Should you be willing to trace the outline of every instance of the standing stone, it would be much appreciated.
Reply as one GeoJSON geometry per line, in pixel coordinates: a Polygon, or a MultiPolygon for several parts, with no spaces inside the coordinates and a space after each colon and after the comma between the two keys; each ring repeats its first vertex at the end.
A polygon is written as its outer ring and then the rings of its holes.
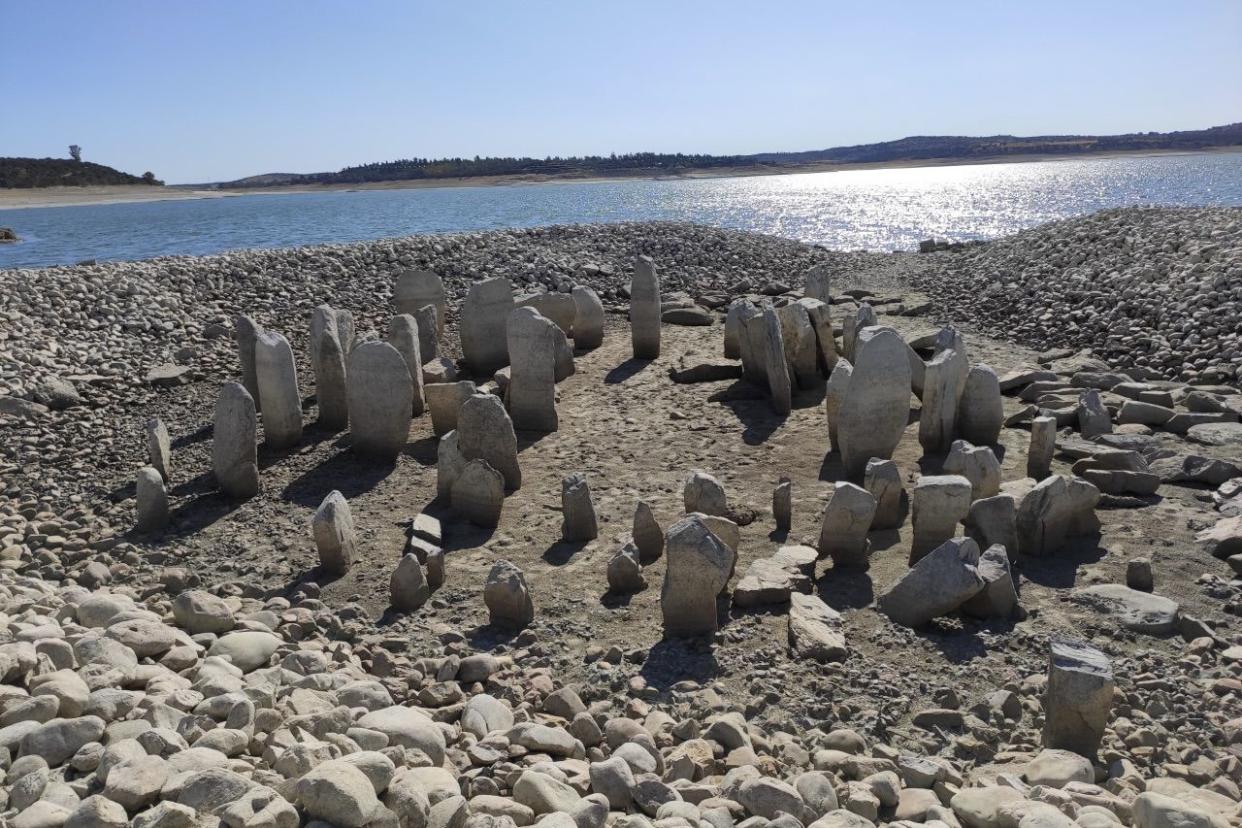
{"type": "Polygon", "coordinates": [[[666,637],[710,635],[718,630],[716,598],[726,586],[735,562],[735,553],[709,529],[701,518],[690,516],[680,520],[669,529],[666,541],[667,567],[660,600],[666,637]]]}
{"type": "Polygon", "coordinates": [[[411,269],[405,271],[398,276],[394,288],[394,303],[397,314],[416,316],[422,307],[430,306],[435,307],[438,327],[434,328],[436,338],[442,337],[447,308],[446,293],[441,277],[432,271],[411,269]]]}
{"type": "Polygon", "coordinates": [[[957,525],[968,513],[971,502],[971,485],[969,480],[959,475],[921,476],[914,486],[912,501],[912,524],[913,534],[910,562],[914,564],[931,551],[954,537],[957,525]]]}
{"type": "Polygon", "coordinates": [[[962,475],[971,482],[971,501],[994,496],[1000,492],[1001,470],[1000,464],[991,448],[986,446],[976,447],[964,440],[955,440],[952,445],[943,465],[943,471],[948,474],[962,475]]]}
{"type": "Polygon", "coordinates": [[[825,389],[825,410],[828,427],[830,451],[840,452],[841,448],[839,432],[840,411],[847,394],[853,371],[853,366],[848,360],[840,359],[829,377],[825,389]]]}
{"type": "Polygon", "coordinates": [[[255,356],[256,341],[262,329],[250,316],[242,314],[236,317],[234,323],[234,335],[238,348],[242,379],[242,384],[255,402],[257,408],[260,403],[260,399],[255,356]]]}
{"type": "Polygon", "coordinates": [[[654,360],[660,356],[661,321],[661,304],[660,285],[654,263],[650,257],[638,256],[635,261],[634,271],[630,288],[630,315],[633,355],[634,359],[654,360]]]}
{"type": "Polygon", "coordinates": [[[818,547],[820,554],[832,557],[834,568],[866,569],[868,561],[869,545],[868,536],[877,507],[876,499],[865,489],[849,482],[838,482],[830,499],[824,510],[818,547]]]}
{"type": "Polygon", "coordinates": [[[1098,390],[1093,388],[1083,392],[1080,397],[1077,411],[1079,428],[1083,438],[1089,439],[1096,436],[1112,433],[1113,428],[1110,414],[1102,401],[1098,390]]]}
{"type": "Polygon", "coordinates": [[[878,597],[877,604],[879,609],[897,623],[913,628],[921,626],[938,617],[951,613],[983,589],[984,583],[978,571],[979,549],[975,542],[969,538],[949,539],[921,558],[893,584],[878,597]]]}
{"type": "Polygon", "coordinates": [[[1013,495],[1005,493],[977,500],[973,502],[963,523],[966,535],[976,541],[982,549],[998,545],[1004,547],[1011,559],[1016,559],[1018,553],[1017,526],[1016,522],[1017,508],[1015,499],[1013,495]]]}
{"type": "Polygon", "coordinates": [[[809,269],[805,275],[804,296],[816,299],[826,304],[831,304],[832,300],[831,289],[831,278],[827,264],[820,264],[809,269]]]}
{"type": "Polygon", "coordinates": [[[1069,536],[1089,534],[1099,531],[1099,523],[1094,511],[1100,497],[1100,490],[1091,483],[1076,477],[1053,475],[1044,479],[1023,496],[1018,504],[1016,519],[1018,552],[1024,556],[1041,557],[1054,554],[1066,541],[1069,536]]]}
{"type": "Polygon", "coordinates": [[[599,532],[597,519],[589,485],[585,475],[581,473],[574,473],[562,479],[562,538],[569,542],[589,541],[595,539],[599,532]]]}
{"type": "Polygon", "coordinates": [[[467,399],[458,412],[456,425],[458,450],[465,460],[483,459],[502,475],[506,489],[513,492],[522,486],[522,476],[519,464],[517,442],[513,424],[500,399],[496,395],[476,393],[467,399]]]}
{"type": "Polygon", "coordinates": [[[482,527],[490,528],[498,526],[504,501],[504,477],[484,460],[476,459],[467,461],[451,485],[451,503],[453,511],[469,522],[482,527]]]}
{"type": "Polygon", "coordinates": [[[985,550],[980,557],[977,570],[983,582],[983,589],[962,604],[961,609],[964,614],[983,619],[996,618],[1007,619],[1013,616],[1019,608],[1019,602],[1008,555],[1006,549],[999,545],[994,545],[985,550]]]}
{"type": "Polygon", "coordinates": [[[424,604],[430,596],[429,585],[417,556],[413,554],[404,554],[395,568],[390,578],[390,604],[396,610],[406,612],[416,610],[424,604]]]}
{"type": "Polygon", "coordinates": [[[772,507],[777,531],[787,532],[791,529],[792,511],[792,480],[788,477],[781,477],[773,492],[772,507]]]}
{"type": "Polygon", "coordinates": [[[455,429],[441,437],[437,449],[437,496],[451,498],[452,486],[464,468],[467,462],[460,452],[459,447],[458,433],[455,429]]]}
{"type": "Polygon", "coordinates": [[[553,323],[528,306],[512,311],[507,325],[508,349],[511,358],[510,379],[507,394],[510,412],[514,426],[518,430],[553,432],[558,430],[559,424],[555,396],[555,366],[557,337],[563,336],[553,323]]]}
{"type": "Polygon", "coordinates": [[[139,532],[155,532],[163,529],[169,524],[169,503],[163,479],[155,468],[148,466],[139,470],[136,481],[136,506],[137,516],[136,527],[139,532]]]}
{"type": "Polygon", "coordinates": [[[312,345],[318,352],[316,364],[316,394],[318,406],[318,421],[321,426],[334,432],[345,430],[349,425],[349,415],[345,353],[336,328],[332,327],[325,330],[312,345]]]}
{"type": "Polygon", "coordinates": [[[815,330],[806,306],[794,301],[775,310],[780,323],[783,345],[788,371],[800,388],[813,388],[820,379],[818,364],[819,360],[819,351],[815,330]]]}
{"type": "Polygon", "coordinates": [[[962,437],[977,446],[991,446],[998,442],[1004,419],[1003,403],[997,375],[991,367],[981,363],[970,367],[959,404],[957,427],[962,437]]]}
{"type": "Polygon", "coordinates": [[[402,356],[411,379],[412,387],[412,403],[411,412],[414,417],[421,416],[425,411],[424,399],[425,395],[422,366],[424,362],[421,349],[422,335],[416,318],[408,314],[401,314],[390,320],[388,331],[388,341],[402,356]]]}
{"type": "Polygon", "coordinates": [[[659,525],[649,504],[643,501],[639,501],[636,507],[632,527],[633,540],[638,550],[640,563],[646,565],[658,560],[663,554],[665,540],[664,533],[659,525]]]}
{"type": "Polygon", "coordinates": [[[384,342],[370,341],[357,346],[349,355],[347,376],[348,380],[347,394],[352,436],[352,447],[358,452],[387,460],[395,460],[407,443],[413,401],[413,383],[405,360],[396,348],[384,342]]]}
{"type": "Polygon", "coordinates": [[[419,354],[423,365],[440,357],[438,338],[443,328],[443,320],[435,305],[424,305],[413,314],[416,322],[418,332],[419,354]]]}
{"type": "Polygon", "coordinates": [[[512,629],[520,629],[530,624],[534,619],[534,611],[533,602],[522,571],[518,567],[506,560],[501,560],[494,564],[487,577],[484,588],[484,601],[489,613],[489,623],[494,626],[512,629]]]}
{"type": "Polygon", "coordinates": [[[742,317],[744,306],[749,303],[743,299],[735,299],[729,306],[726,313],[724,328],[724,358],[729,359],[741,359],[741,339],[743,324],[742,317]]]}
{"type": "Polygon", "coordinates": [[[582,285],[574,285],[571,293],[576,309],[576,314],[573,329],[574,344],[577,349],[588,350],[597,348],[603,343],[605,318],[603,305],[597,293],[592,288],[582,285]]]}
{"type": "Polygon", "coordinates": [[[561,331],[568,336],[573,334],[577,310],[576,305],[572,295],[558,292],[539,292],[518,297],[516,301],[516,307],[532,307],[543,316],[556,324],[561,331]]]}
{"type": "Polygon", "coordinates": [[[1047,683],[1043,704],[1045,720],[1042,735],[1042,744],[1044,748],[1070,750],[1094,761],[1101,745],[1113,700],[1114,680],[1110,662],[1105,654],[1081,642],[1056,640],[1051,644],[1047,683]]]}
{"type": "Polygon", "coordinates": [[[507,279],[496,277],[473,283],[461,308],[459,326],[460,341],[464,359],[469,370],[476,376],[486,376],[509,364],[509,342],[507,332],[510,316],[514,309],[514,299],[511,287],[507,279]]]}
{"type": "Polygon", "coordinates": [[[457,428],[461,411],[467,400],[477,393],[477,388],[474,382],[468,379],[455,382],[435,383],[424,386],[427,407],[430,412],[434,434],[441,436],[457,428]]]}
{"type": "Polygon", "coordinates": [[[347,356],[353,349],[356,343],[355,326],[352,311],[337,309],[334,313],[335,325],[343,353],[347,356]]]}
{"type": "Polygon", "coordinates": [[[815,333],[819,367],[823,371],[825,376],[831,374],[837,364],[838,356],[833,326],[829,306],[819,300],[804,297],[796,302],[807,310],[809,320],[815,333]]]}
{"type": "Polygon", "coordinates": [[[752,384],[763,387],[767,384],[766,372],[764,365],[764,344],[766,332],[762,313],[752,302],[744,301],[738,309],[739,343],[739,357],[742,363],[743,379],[752,384]]]}
{"type": "Polygon", "coordinates": [[[854,315],[845,317],[843,325],[843,347],[846,358],[857,363],[858,336],[864,328],[878,325],[878,323],[874,310],[869,304],[863,303],[857,309],[854,315]]]}
{"type": "Polygon", "coordinates": [[[253,398],[241,383],[227,383],[222,386],[216,405],[213,420],[212,464],[217,483],[223,492],[232,498],[248,498],[257,494],[259,487],[259,476],[257,464],[257,415],[253,398]]]}
{"type": "Polygon", "coordinates": [[[864,487],[874,499],[876,504],[875,514],[871,524],[871,530],[886,530],[900,527],[902,520],[902,500],[904,493],[900,471],[895,461],[874,458],[867,462],[864,478],[864,487]]]}
{"type": "Polygon", "coordinates": [[[642,573],[642,567],[638,550],[634,543],[627,543],[610,559],[607,568],[607,578],[610,592],[614,594],[626,594],[642,590],[647,585],[642,573]]]}
{"type": "Polygon", "coordinates": [[[307,349],[310,357],[312,368],[312,373],[318,384],[319,376],[319,360],[320,340],[328,330],[338,332],[336,313],[328,304],[316,306],[311,312],[308,345],[307,349]]]}
{"type": "Polygon", "coordinates": [[[792,408],[792,386],[785,354],[780,319],[774,309],[768,305],[763,312],[763,322],[765,335],[763,355],[765,372],[768,382],[770,404],[774,412],[781,415],[788,415],[792,408]]]}
{"type": "Polygon", "coordinates": [[[346,573],[357,560],[357,547],[352,514],[348,503],[341,492],[334,490],[325,497],[312,518],[312,532],[318,553],[321,568],[328,573],[339,575],[346,573]]]}
{"type": "Polygon", "coordinates": [[[922,401],[922,408],[919,423],[919,442],[927,453],[942,454],[948,451],[956,430],[958,403],[958,388],[964,384],[965,378],[959,374],[965,366],[952,348],[939,353],[926,365],[922,401]]]}
{"type": "Polygon", "coordinates": [[[279,333],[263,331],[255,340],[255,363],[260,396],[265,442],[273,448],[278,449],[295,445],[301,440],[303,427],[301,412],[301,401],[293,352],[285,337],[279,333]]]}
{"type": "Polygon", "coordinates": [[[870,458],[890,459],[903,433],[909,419],[910,372],[905,343],[893,329],[886,327],[868,327],[859,332],[856,346],[857,358],[839,414],[838,433],[846,476],[852,479],[860,479],[870,458]]]}
{"type": "Polygon", "coordinates": [[[688,476],[683,486],[683,502],[686,513],[700,513],[713,516],[727,517],[729,513],[727,498],[723,485],[713,476],[705,472],[696,470],[688,476]]]}
{"type": "Polygon", "coordinates": [[[163,422],[158,418],[152,418],[146,421],[145,428],[148,461],[150,466],[156,469],[165,483],[169,483],[171,479],[171,442],[169,433],[163,422]]]}
{"type": "Polygon", "coordinates": [[[555,330],[554,369],[554,381],[558,383],[573,375],[576,370],[573,348],[564,332],[558,326],[555,330]]]}
{"type": "Polygon", "coordinates": [[[1051,473],[1051,465],[1056,444],[1056,420],[1052,417],[1040,416],[1033,419],[1031,426],[1031,435],[1027,461],[1027,476],[1039,481],[1048,477],[1051,473]]]}

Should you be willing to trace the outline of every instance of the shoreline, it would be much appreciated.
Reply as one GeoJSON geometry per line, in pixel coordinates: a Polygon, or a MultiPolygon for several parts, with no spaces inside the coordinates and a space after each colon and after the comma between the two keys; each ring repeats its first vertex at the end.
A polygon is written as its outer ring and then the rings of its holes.
{"type": "Polygon", "coordinates": [[[555,184],[592,184],[639,180],[654,181],[679,181],[897,169],[909,169],[1115,158],[1232,153],[1242,154],[1241,146],[1182,150],[1143,150],[1065,155],[1048,153],[974,158],[935,159],[853,164],[823,163],[786,167],[753,166],[692,169],[670,174],[638,169],[632,174],[609,176],[571,174],[554,176],[537,175],[491,176],[393,181],[352,184],[313,184],[232,189],[210,189],[188,185],[170,185],[162,187],[124,186],[61,187],[36,189],[0,189],[0,210],[30,209],[224,198],[255,195],[292,194],[386,190],[524,186],[555,184]]]}

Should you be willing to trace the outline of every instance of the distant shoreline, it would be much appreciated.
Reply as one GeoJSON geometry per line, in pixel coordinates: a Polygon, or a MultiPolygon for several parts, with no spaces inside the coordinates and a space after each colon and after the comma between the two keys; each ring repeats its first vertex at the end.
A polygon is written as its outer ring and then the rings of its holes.
{"type": "Polygon", "coordinates": [[[901,169],[1078,160],[1104,158],[1242,153],[1242,147],[1217,147],[1191,150],[1174,149],[1065,154],[1039,154],[847,164],[829,163],[779,167],[757,165],[753,166],[688,169],[669,174],[651,170],[635,170],[631,174],[605,175],[523,175],[407,180],[352,184],[300,185],[274,186],[224,190],[181,185],[154,187],[131,185],[41,188],[37,189],[0,189],[0,210],[174,201],[272,194],[288,194],[345,191],[512,186],[576,183],[601,183],[632,180],[692,180],[886,169],[901,169]]]}

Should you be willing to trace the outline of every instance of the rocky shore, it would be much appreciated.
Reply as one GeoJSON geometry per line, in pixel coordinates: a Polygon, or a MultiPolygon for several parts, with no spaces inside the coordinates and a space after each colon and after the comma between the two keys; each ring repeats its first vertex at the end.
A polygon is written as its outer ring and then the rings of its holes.
{"type": "MultiPolygon", "coordinates": [[[[1231,563],[1242,564],[1242,469],[1236,425],[1242,215],[1236,210],[1125,210],[1055,224],[981,246],[923,254],[839,253],[764,236],[670,223],[560,227],[0,273],[0,772],[0,815],[14,828],[384,826],[388,828],[783,828],[926,824],[934,828],[1164,828],[1242,824],[1242,592],[1231,563]],[[1036,414],[1049,418],[1057,452],[1039,474],[1088,479],[1102,490],[1097,531],[1048,556],[997,562],[1022,605],[1007,617],[945,610],[929,624],[907,625],[876,597],[909,573],[910,525],[870,533],[870,571],[815,570],[832,507],[850,487],[828,443],[823,379],[794,377],[783,414],[723,354],[726,308],[742,297],[783,307],[822,291],[845,359],[864,320],[878,320],[922,355],[935,345],[939,321],[957,322],[974,361],[998,373],[1006,426],[987,450],[989,486],[1023,489],[1036,414]],[[356,457],[348,438],[317,426],[310,321],[318,305],[350,312],[360,341],[386,337],[398,275],[414,269],[438,272],[448,295],[437,373],[461,368],[462,304],[475,280],[504,276],[518,293],[594,288],[606,310],[601,339],[556,386],[559,431],[517,437],[522,488],[505,494],[500,526],[482,530],[435,510],[443,445],[425,414],[391,466],[356,457]],[[222,384],[241,380],[234,319],[242,312],[290,341],[308,429],[289,447],[259,449],[260,493],[238,504],[220,496],[212,470],[213,412],[222,384]],[[714,636],[661,636],[660,559],[613,568],[640,534],[636,498],[656,526],[685,528],[684,512],[726,512],[736,534],[731,606],[714,636]],[[631,360],[630,289],[636,255],[658,267],[659,359],[631,360]],[[168,494],[159,526],[137,528],[135,474],[150,463],[151,486],[168,494]],[[771,564],[809,550],[811,563],[771,564]]],[[[897,487],[950,479],[981,455],[924,453],[917,413],[890,461],[897,487]]]]}

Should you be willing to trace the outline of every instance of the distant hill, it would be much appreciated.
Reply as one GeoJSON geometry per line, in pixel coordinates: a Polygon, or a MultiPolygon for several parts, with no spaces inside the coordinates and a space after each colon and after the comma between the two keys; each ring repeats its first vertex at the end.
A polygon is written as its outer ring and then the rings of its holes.
{"type": "Polygon", "coordinates": [[[163,185],[150,172],[141,176],[134,176],[100,164],[69,159],[43,158],[0,157],[0,188],[37,188],[61,186],[136,185],[163,185]]]}
{"type": "Polygon", "coordinates": [[[529,158],[521,157],[425,159],[415,158],[347,167],[337,172],[302,174],[275,173],[254,176],[216,185],[222,188],[237,188],[316,184],[349,184],[487,176],[547,176],[560,177],[657,175],[718,168],[794,168],[807,165],[881,163],[991,159],[1022,155],[1079,155],[1142,150],[1192,150],[1242,145],[1242,122],[1208,129],[1165,133],[1150,132],[1107,136],[1073,135],[1021,137],[1005,135],[978,137],[950,136],[916,136],[888,142],[797,152],[728,155],[639,153],[606,156],[529,158]]]}

